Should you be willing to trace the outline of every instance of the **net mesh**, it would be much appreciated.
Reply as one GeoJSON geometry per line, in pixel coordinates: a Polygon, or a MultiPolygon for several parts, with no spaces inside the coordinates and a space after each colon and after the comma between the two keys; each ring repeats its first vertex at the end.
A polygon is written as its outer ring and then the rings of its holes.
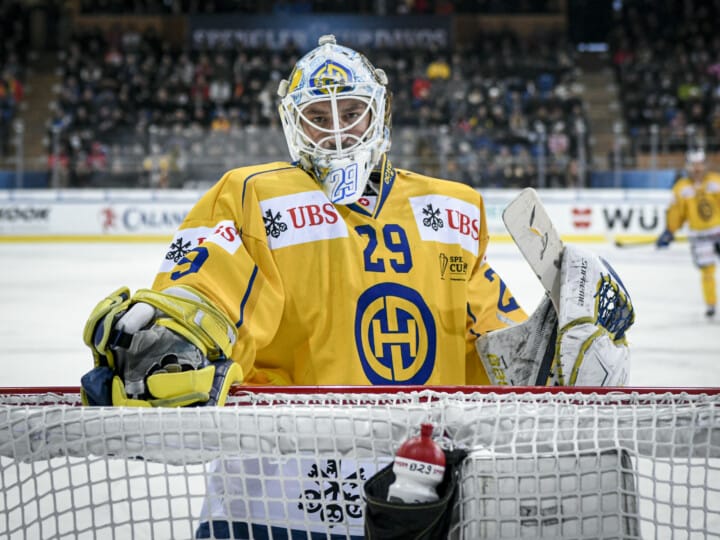
{"type": "Polygon", "coordinates": [[[289,390],[285,391],[235,391],[226,407],[169,409],[98,408],[78,407],[79,395],[66,392],[26,393],[19,391],[0,395],[0,538],[193,538],[203,523],[227,520],[240,537],[273,537],[273,529],[362,538],[363,484],[374,472],[389,463],[398,447],[426,421],[435,425],[435,437],[443,446],[467,448],[470,452],[462,468],[451,538],[720,538],[720,397],[716,391],[519,391],[424,389],[367,391],[361,389],[289,390]]]}

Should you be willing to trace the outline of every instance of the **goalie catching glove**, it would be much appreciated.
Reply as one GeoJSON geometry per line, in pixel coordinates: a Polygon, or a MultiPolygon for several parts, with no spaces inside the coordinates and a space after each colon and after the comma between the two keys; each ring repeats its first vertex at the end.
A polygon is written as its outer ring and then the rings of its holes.
{"type": "Polygon", "coordinates": [[[242,368],[229,357],[237,336],[236,327],[228,317],[197,291],[186,287],[174,287],[161,292],[143,288],[131,297],[128,288],[120,288],[98,304],[90,315],[83,333],[84,342],[92,349],[96,367],[82,377],[81,394],[85,405],[175,407],[193,405],[223,405],[231,385],[242,380],[242,368]]]}
{"type": "Polygon", "coordinates": [[[623,386],[627,382],[629,367],[629,353],[625,334],[634,321],[634,309],[629,295],[622,282],[609,264],[601,258],[574,246],[565,246],[562,257],[560,294],[557,313],[547,295],[527,321],[518,325],[486,334],[476,339],[476,348],[492,385],[591,386],[623,386]]]}

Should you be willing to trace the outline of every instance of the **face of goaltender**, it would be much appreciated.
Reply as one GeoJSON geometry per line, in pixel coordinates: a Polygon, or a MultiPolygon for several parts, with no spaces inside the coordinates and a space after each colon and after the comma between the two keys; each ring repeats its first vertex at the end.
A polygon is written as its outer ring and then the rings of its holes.
{"type": "Polygon", "coordinates": [[[362,142],[371,122],[372,114],[366,102],[359,99],[346,98],[337,100],[336,104],[330,101],[319,101],[308,104],[302,111],[301,125],[309,138],[321,148],[329,150],[347,150],[362,142]]]}

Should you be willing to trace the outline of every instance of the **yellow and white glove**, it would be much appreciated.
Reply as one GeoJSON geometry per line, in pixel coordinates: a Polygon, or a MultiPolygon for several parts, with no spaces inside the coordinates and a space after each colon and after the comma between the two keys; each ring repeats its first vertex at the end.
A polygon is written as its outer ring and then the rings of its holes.
{"type": "Polygon", "coordinates": [[[634,324],[635,314],[629,294],[620,278],[610,264],[600,257],[575,246],[567,245],[564,250],[561,269],[561,288],[558,318],[558,335],[550,384],[565,386],[624,386],[628,381],[630,358],[625,332],[634,324]]]}
{"type": "Polygon", "coordinates": [[[627,383],[629,368],[629,352],[625,334],[634,321],[634,309],[629,295],[624,285],[607,261],[575,246],[567,245],[564,249],[561,267],[559,309],[557,314],[547,294],[527,320],[520,324],[481,335],[474,343],[491,385],[532,386],[622,386],[627,383]]]}
{"type": "Polygon", "coordinates": [[[93,352],[95,367],[81,379],[81,394],[85,404],[94,405],[174,407],[196,405],[223,405],[232,384],[243,380],[242,368],[230,358],[237,335],[237,331],[232,321],[200,293],[187,287],[174,287],[161,292],[147,289],[138,290],[131,298],[129,290],[123,287],[102,300],[91,313],[84,330],[83,339],[93,352]]]}

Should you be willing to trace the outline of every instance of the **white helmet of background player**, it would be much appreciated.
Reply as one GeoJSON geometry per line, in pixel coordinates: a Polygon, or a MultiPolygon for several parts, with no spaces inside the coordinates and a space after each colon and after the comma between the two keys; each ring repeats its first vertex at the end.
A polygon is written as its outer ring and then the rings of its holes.
{"type": "Polygon", "coordinates": [[[704,150],[702,148],[698,149],[691,149],[686,154],[686,169],[690,177],[701,180],[705,172],[706,164],[706,155],[704,150]]]}
{"type": "Polygon", "coordinates": [[[319,38],[319,46],[298,60],[288,80],[281,81],[278,91],[281,100],[279,108],[281,121],[291,157],[316,179],[329,199],[335,204],[351,204],[358,200],[363,193],[371,172],[390,147],[390,109],[386,75],[382,70],[374,68],[363,55],[351,49],[336,44],[334,35],[326,35],[319,38]],[[346,99],[360,100],[362,106],[354,113],[350,122],[337,113],[346,99]],[[322,104],[332,114],[323,126],[316,124],[312,104],[322,104]],[[358,128],[366,123],[368,127],[359,133],[358,128]]]}
{"type": "Polygon", "coordinates": [[[689,150],[686,154],[686,162],[689,164],[700,163],[704,163],[706,159],[705,151],[701,148],[697,149],[693,149],[689,150]]]}

